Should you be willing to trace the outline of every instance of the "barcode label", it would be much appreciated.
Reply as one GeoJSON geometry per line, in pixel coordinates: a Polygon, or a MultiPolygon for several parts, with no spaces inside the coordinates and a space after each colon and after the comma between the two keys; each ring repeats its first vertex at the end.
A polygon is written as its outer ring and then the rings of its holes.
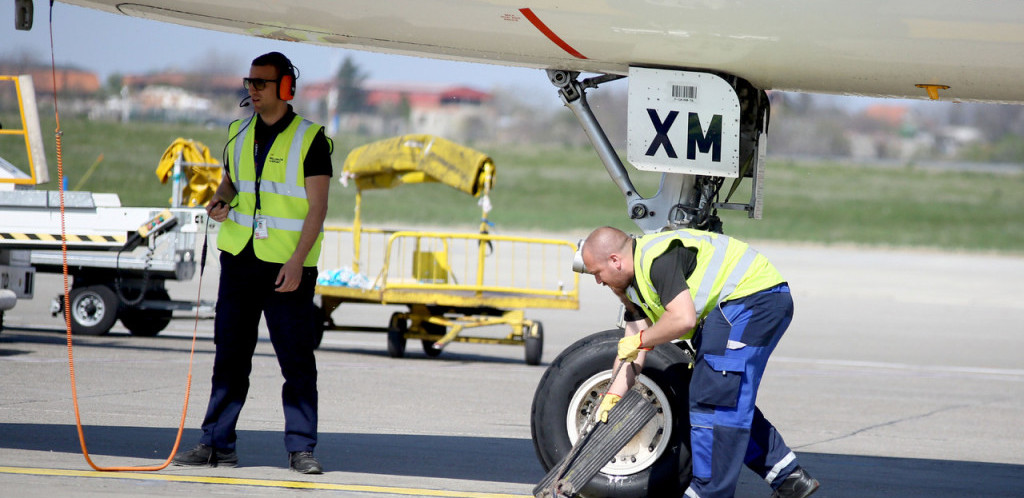
{"type": "Polygon", "coordinates": [[[672,85],[671,93],[673,98],[695,100],[697,92],[697,86],[672,85]]]}

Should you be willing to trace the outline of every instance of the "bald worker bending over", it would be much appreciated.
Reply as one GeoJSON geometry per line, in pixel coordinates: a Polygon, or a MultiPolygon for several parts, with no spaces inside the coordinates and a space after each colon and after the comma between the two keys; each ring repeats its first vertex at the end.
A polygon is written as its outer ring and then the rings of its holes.
{"type": "MultiPolygon", "coordinates": [[[[697,354],[689,390],[693,478],[684,496],[695,498],[733,497],[743,463],[763,478],[774,489],[773,498],[801,498],[811,495],[820,484],[798,465],[795,455],[755,405],[758,387],[769,357],[792,319],[793,305],[787,283],[768,260],[745,243],[720,234],[687,229],[645,235],[635,239],[618,229],[602,226],[591,233],[581,248],[586,271],[594,276],[597,283],[608,286],[626,306],[624,337],[619,343],[615,367],[620,361],[635,362],[642,369],[646,351],[658,345],[691,338],[697,354]]],[[[627,368],[612,384],[599,409],[598,417],[607,422],[607,413],[635,382],[635,370],[627,368]]]]}

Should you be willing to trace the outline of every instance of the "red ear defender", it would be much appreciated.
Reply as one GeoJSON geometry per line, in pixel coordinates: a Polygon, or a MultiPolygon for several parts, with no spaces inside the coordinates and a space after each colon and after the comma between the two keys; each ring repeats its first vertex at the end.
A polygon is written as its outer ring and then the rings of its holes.
{"type": "Polygon", "coordinates": [[[295,78],[291,75],[283,75],[279,81],[278,90],[278,96],[280,100],[287,101],[292,100],[295,96],[295,78]]]}

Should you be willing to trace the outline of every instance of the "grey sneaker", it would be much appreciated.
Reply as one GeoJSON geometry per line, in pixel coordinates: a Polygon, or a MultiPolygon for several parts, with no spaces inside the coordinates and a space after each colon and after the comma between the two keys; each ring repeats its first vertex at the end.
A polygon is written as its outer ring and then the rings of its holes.
{"type": "Polygon", "coordinates": [[[313,453],[308,451],[304,451],[300,452],[291,452],[289,457],[290,469],[297,472],[305,474],[321,474],[323,471],[321,465],[313,455],[313,453]]]}
{"type": "Polygon", "coordinates": [[[235,450],[217,450],[210,446],[200,443],[191,450],[183,451],[176,454],[172,461],[174,465],[183,466],[208,466],[215,467],[219,466],[230,467],[236,467],[239,459],[235,450]]]}
{"type": "Polygon", "coordinates": [[[809,496],[817,490],[820,484],[817,480],[812,477],[801,467],[797,467],[790,475],[785,478],[781,484],[772,495],[772,498],[804,498],[809,496]]]}

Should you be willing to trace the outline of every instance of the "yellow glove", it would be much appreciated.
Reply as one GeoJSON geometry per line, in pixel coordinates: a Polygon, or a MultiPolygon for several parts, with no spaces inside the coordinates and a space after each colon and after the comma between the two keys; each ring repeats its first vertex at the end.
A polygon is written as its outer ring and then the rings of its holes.
{"type": "Polygon", "coordinates": [[[597,417],[602,422],[607,423],[609,411],[621,400],[621,396],[607,392],[604,396],[598,409],[597,417]]]}
{"type": "Polygon", "coordinates": [[[635,361],[640,350],[649,351],[651,348],[644,348],[642,342],[642,336],[643,330],[639,333],[631,336],[626,336],[618,342],[618,358],[623,361],[630,362],[635,361]]]}

